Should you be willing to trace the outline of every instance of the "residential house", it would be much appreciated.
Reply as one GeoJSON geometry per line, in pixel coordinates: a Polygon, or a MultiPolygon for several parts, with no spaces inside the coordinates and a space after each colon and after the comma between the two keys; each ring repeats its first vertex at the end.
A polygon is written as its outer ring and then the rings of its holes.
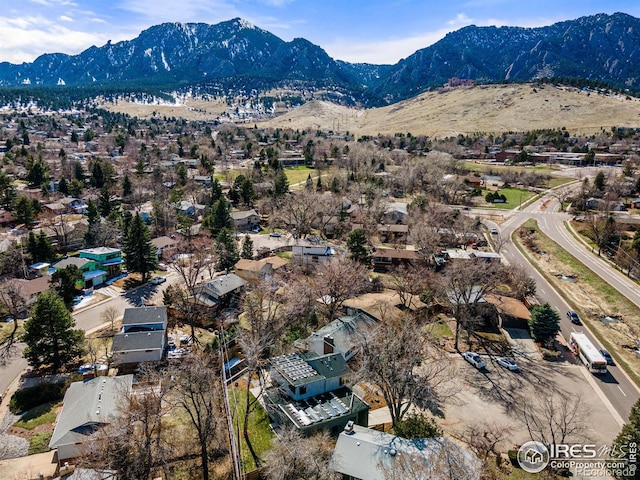
{"type": "Polygon", "coordinates": [[[403,244],[407,242],[409,230],[409,226],[405,224],[380,224],[377,226],[377,230],[381,243],[401,243],[403,244]]]}
{"type": "Polygon", "coordinates": [[[506,328],[514,328],[528,330],[531,317],[531,313],[525,304],[518,299],[496,294],[487,294],[485,297],[487,302],[495,307],[497,314],[497,323],[499,327],[506,328]]]}
{"type": "Polygon", "coordinates": [[[403,224],[407,222],[408,212],[408,206],[406,203],[398,202],[391,202],[386,205],[385,214],[384,212],[382,223],[385,224],[403,224]]]}
{"type": "Polygon", "coordinates": [[[107,272],[107,278],[111,278],[120,275],[121,271],[121,266],[123,262],[121,249],[106,247],[98,247],[96,248],[84,249],[79,251],[80,258],[84,258],[95,261],[98,265],[98,269],[103,270],[107,272]]]}
{"type": "Polygon", "coordinates": [[[83,277],[83,281],[79,288],[90,288],[100,286],[106,281],[107,275],[107,271],[100,269],[98,263],[87,258],[73,257],[68,257],[54,264],[53,267],[56,270],[60,270],[72,265],[77,266],[82,271],[83,277]]]}
{"type": "Polygon", "coordinates": [[[0,226],[4,226],[15,223],[15,219],[12,212],[2,209],[0,209],[0,226]]]}
{"type": "Polygon", "coordinates": [[[353,315],[340,317],[316,331],[311,333],[304,341],[308,350],[319,355],[338,353],[347,361],[349,360],[356,354],[358,345],[370,332],[379,323],[374,317],[358,312],[353,315]]]}
{"type": "Polygon", "coordinates": [[[448,249],[443,252],[445,260],[450,261],[466,261],[480,259],[484,260],[488,262],[500,261],[501,257],[499,253],[493,252],[488,252],[476,250],[452,249],[448,249]]]}
{"type": "Polygon", "coordinates": [[[166,236],[162,236],[151,239],[151,243],[156,249],[156,254],[159,260],[163,260],[167,261],[173,258],[173,256],[177,253],[178,247],[178,243],[177,239],[170,237],[166,236]]]}
{"type": "Polygon", "coordinates": [[[254,281],[270,277],[274,274],[274,272],[282,268],[288,264],[288,260],[275,256],[269,256],[259,260],[240,259],[234,266],[234,270],[236,274],[245,280],[250,281],[254,281]]]}
{"type": "Polygon", "coordinates": [[[56,424],[49,445],[49,449],[57,449],[57,457],[60,464],[68,460],[81,456],[85,445],[97,437],[101,429],[107,427],[120,413],[120,408],[124,401],[125,396],[131,391],[133,382],[133,374],[113,377],[102,376],[86,381],[71,383],[65,394],[62,407],[56,420],[56,424]]]}
{"type": "Polygon", "coordinates": [[[193,218],[196,218],[204,213],[206,205],[196,204],[192,202],[185,200],[181,200],[176,206],[179,214],[193,218]]]}
{"type": "Polygon", "coordinates": [[[314,239],[297,239],[292,248],[292,257],[294,264],[303,265],[317,264],[327,262],[335,255],[335,251],[325,242],[314,239]]]}
{"type": "Polygon", "coordinates": [[[363,314],[368,316],[377,321],[383,321],[387,319],[393,320],[397,320],[402,318],[404,314],[403,309],[408,309],[412,311],[416,311],[427,307],[427,305],[421,301],[417,295],[405,294],[404,303],[396,291],[386,289],[379,292],[374,292],[361,295],[346,300],[343,304],[343,311],[346,316],[354,316],[358,314],[363,314]]]}
{"type": "Polygon", "coordinates": [[[244,211],[231,211],[230,213],[234,226],[235,230],[252,230],[260,225],[260,216],[255,209],[251,209],[244,211]]]}
{"type": "Polygon", "coordinates": [[[111,349],[112,355],[112,361],[115,366],[126,365],[133,365],[143,362],[161,361],[167,342],[166,330],[167,326],[167,308],[163,306],[155,306],[153,307],[138,307],[125,309],[122,324],[122,330],[114,336],[111,349]]]}
{"type": "Polygon", "coordinates": [[[50,276],[46,275],[31,280],[17,279],[7,280],[10,282],[14,282],[24,299],[26,310],[19,313],[26,314],[29,309],[35,304],[39,295],[50,290],[50,276]]]}
{"type": "Polygon", "coordinates": [[[232,273],[228,273],[214,278],[212,280],[196,285],[194,291],[196,297],[199,303],[205,306],[213,308],[219,308],[235,304],[235,303],[244,291],[247,282],[239,276],[232,273]]]}
{"type": "Polygon", "coordinates": [[[58,202],[65,206],[65,213],[72,214],[86,214],[88,206],[83,200],[77,198],[69,197],[65,197],[61,199],[58,202]]]}
{"type": "Polygon", "coordinates": [[[387,433],[362,427],[355,424],[347,424],[338,437],[330,463],[331,469],[342,474],[345,480],[385,480],[389,478],[401,478],[402,472],[410,471],[421,473],[416,477],[434,480],[443,480],[453,478],[476,480],[480,479],[481,461],[472,454],[447,438],[439,437],[410,440],[387,433]]]}
{"type": "Polygon", "coordinates": [[[624,211],[626,208],[622,202],[618,201],[614,201],[601,198],[590,197],[586,200],[585,204],[587,208],[592,210],[609,211],[624,211]]]}
{"type": "Polygon", "coordinates": [[[269,359],[271,378],[280,385],[280,391],[285,393],[288,398],[283,401],[281,396],[274,397],[272,402],[268,402],[270,415],[285,424],[291,424],[305,434],[320,430],[328,430],[336,436],[349,421],[367,426],[369,405],[344,386],[344,376],[350,372],[342,355],[336,354],[322,355],[293,353],[269,359]]]}
{"type": "Polygon", "coordinates": [[[28,266],[29,275],[32,277],[40,277],[49,275],[51,273],[51,267],[50,263],[44,262],[39,262],[28,266]]]}
{"type": "MultiPolygon", "coordinates": [[[[635,198],[631,200],[630,204],[630,208],[633,209],[640,209],[640,198],[635,198]]],[[[1,220],[0,222],[1,224],[1,220]]]]}
{"type": "Polygon", "coordinates": [[[66,213],[66,206],[62,203],[58,201],[59,202],[55,202],[44,204],[43,207],[44,212],[50,212],[48,213],[58,216],[56,215],[61,215],[66,213]]]}
{"type": "Polygon", "coordinates": [[[394,249],[384,248],[379,248],[371,253],[371,257],[374,270],[379,271],[385,271],[391,268],[398,267],[402,265],[406,266],[414,262],[419,261],[421,257],[419,252],[415,250],[394,249]]]}

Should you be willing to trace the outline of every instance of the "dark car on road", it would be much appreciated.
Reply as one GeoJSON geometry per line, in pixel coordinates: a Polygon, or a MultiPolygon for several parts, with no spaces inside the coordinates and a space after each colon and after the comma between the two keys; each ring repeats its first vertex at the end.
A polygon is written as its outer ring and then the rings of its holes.
{"type": "Polygon", "coordinates": [[[615,365],[615,363],[609,352],[605,349],[601,349],[600,352],[606,361],[607,365],[615,365]]]}
{"type": "Polygon", "coordinates": [[[567,312],[567,316],[571,322],[572,323],[578,325],[582,324],[578,315],[575,311],[571,310],[570,310],[568,311],[567,312]]]}

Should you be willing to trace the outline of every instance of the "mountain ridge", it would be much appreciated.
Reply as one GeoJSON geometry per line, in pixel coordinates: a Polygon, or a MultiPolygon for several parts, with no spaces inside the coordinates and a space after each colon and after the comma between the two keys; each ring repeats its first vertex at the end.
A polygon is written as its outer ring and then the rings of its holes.
{"type": "Polygon", "coordinates": [[[296,38],[289,42],[240,18],[212,25],[204,23],[165,23],[144,29],[135,39],[91,47],[76,55],[57,53],[40,55],[33,63],[14,64],[0,63],[0,87],[33,86],[45,87],[76,86],[152,85],[167,89],[192,86],[225,85],[242,91],[263,90],[279,85],[294,83],[302,88],[334,91],[344,104],[382,105],[409,98],[444,83],[451,77],[470,79],[480,83],[525,82],[543,78],[570,77],[605,82],[617,87],[640,93],[640,19],[621,12],[610,15],[600,14],[559,22],[549,26],[532,28],[505,26],[478,27],[471,25],[449,33],[441,40],[412,54],[393,65],[357,64],[333,59],[319,46],[303,38],[296,38]]]}

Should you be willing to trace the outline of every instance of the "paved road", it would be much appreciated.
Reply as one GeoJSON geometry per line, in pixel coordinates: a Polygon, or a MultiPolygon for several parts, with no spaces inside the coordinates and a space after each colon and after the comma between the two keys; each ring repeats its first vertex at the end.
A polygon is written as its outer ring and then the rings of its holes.
{"type": "MultiPolygon", "coordinates": [[[[584,246],[578,242],[565,231],[560,230],[565,228],[563,222],[570,216],[552,211],[557,204],[554,198],[548,195],[529,205],[521,211],[515,212],[499,227],[501,236],[510,237],[513,232],[529,218],[536,218],[543,231],[549,234],[554,240],[561,237],[564,241],[561,245],[589,266],[593,265],[591,253],[585,253],[584,246]]],[[[640,392],[622,371],[615,366],[609,366],[609,374],[602,376],[592,376],[596,388],[606,397],[605,401],[610,403],[619,416],[618,421],[626,421],[633,406],[640,396],[640,392]]],[[[576,330],[576,326],[571,323],[566,316],[566,311],[570,308],[549,283],[539,274],[537,270],[531,267],[527,260],[513,244],[509,242],[503,248],[502,254],[507,261],[512,264],[519,264],[526,267],[536,282],[538,299],[542,302],[547,302],[560,313],[561,321],[561,332],[565,339],[569,338],[571,332],[576,330]]],[[[609,265],[605,261],[604,266],[597,265],[590,268],[596,268],[598,272],[609,270],[619,274],[609,265]]],[[[597,348],[602,348],[596,339],[583,327],[578,327],[579,331],[584,331],[597,348]]],[[[615,278],[615,275],[609,272],[606,280],[615,278]]],[[[626,295],[625,288],[620,286],[622,292],[626,295]]],[[[622,284],[612,284],[617,288],[622,284]]]]}
{"type": "MultiPolygon", "coordinates": [[[[94,305],[90,305],[74,313],[73,316],[77,327],[87,332],[94,330],[102,326],[104,323],[101,317],[103,311],[109,307],[115,307],[121,315],[125,310],[123,309],[138,306],[142,306],[144,301],[156,295],[161,295],[162,290],[169,285],[178,282],[178,275],[174,272],[169,272],[167,276],[167,282],[160,285],[156,285],[146,284],[140,287],[127,291],[125,294],[113,297],[94,305]]],[[[0,394],[4,393],[10,385],[28,366],[26,360],[22,357],[22,353],[24,346],[20,345],[14,356],[3,366],[0,369],[0,394]]]]}

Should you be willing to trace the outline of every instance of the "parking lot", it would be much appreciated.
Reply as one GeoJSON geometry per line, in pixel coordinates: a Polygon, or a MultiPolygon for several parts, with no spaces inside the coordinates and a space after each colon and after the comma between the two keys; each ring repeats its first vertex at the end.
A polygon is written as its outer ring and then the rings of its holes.
{"type": "Polygon", "coordinates": [[[458,355],[456,360],[460,369],[454,380],[458,394],[445,406],[445,418],[440,422],[446,430],[453,433],[463,434],[468,425],[482,421],[493,425],[508,425],[512,427],[512,433],[500,448],[505,451],[517,443],[523,443],[531,439],[522,420],[522,407],[526,401],[538,396],[557,395],[559,391],[579,398],[582,411],[580,415],[585,426],[583,442],[588,441],[597,445],[609,445],[620,430],[619,424],[588,381],[588,376],[592,375],[583,366],[562,362],[551,363],[544,361],[517,358],[520,372],[512,372],[498,365],[494,359],[482,354],[487,366],[479,370],[458,355]]]}

